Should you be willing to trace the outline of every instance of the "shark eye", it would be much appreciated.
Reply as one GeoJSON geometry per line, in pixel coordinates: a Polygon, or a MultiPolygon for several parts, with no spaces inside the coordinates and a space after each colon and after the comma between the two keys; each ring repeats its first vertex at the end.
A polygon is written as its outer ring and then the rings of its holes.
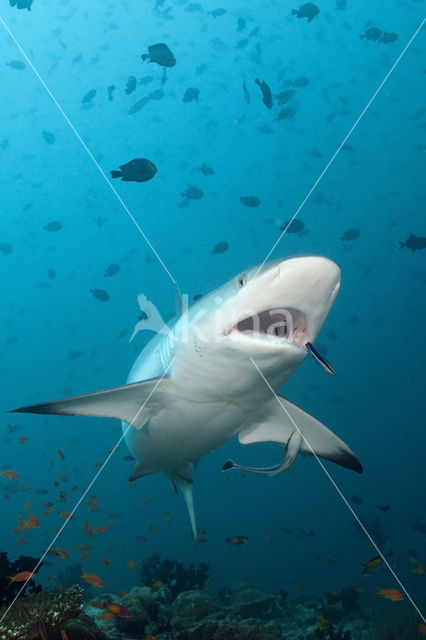
{"type": "Polygon", "coordinates": [[[241,274],[237,279],[237,283],[240,288],[244,287],[247,282],[247,278],[246,274],[241,274]]]}

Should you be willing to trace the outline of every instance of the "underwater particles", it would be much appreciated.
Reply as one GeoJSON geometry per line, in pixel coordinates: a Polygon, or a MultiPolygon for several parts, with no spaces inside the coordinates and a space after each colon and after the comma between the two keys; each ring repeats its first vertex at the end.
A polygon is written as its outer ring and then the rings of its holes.
{"type": "Polygon", "coordinates": [[[319,14],[320,10],[314,3],[310,2],[300,5],[298,10],[292,9],[292,15],[297,15],[297,18],[307,18],[307,21],[310,22],[319,14]]]}
{"type": "Polygon", "coordinates": [[[113,179],[117,178],[121,178],[122,181],[145,182],[151,180],[157,172],[157,167],[149,160],[145,158],[136,158],[119,167],[120,170],[109,170],[113,179]]]}
{"type": "Polygon", "coordinates": [[[151,64],[151,62],[156,63],[161,66],[168,67],[173,67],[176,63],[176,59],[175,57],[167,45],[162,43],[157,44],[148,46],[148,53],[140,55],[143,61],[148,60],[151,64]]]}
{"type": "Polygon", "coordinates": [[[414,252],[417,250],[426,249],[426,237],[421,237],[415,236],[412,232],[405,242],[399,241],[400,249],[405,248],[410,249],[414,252]]]}

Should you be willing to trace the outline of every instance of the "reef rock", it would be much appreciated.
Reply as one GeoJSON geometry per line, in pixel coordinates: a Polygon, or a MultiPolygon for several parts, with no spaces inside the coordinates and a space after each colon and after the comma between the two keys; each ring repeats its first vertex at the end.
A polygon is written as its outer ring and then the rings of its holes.
{"type": "Polygon", "coordinates": [[[175,629],[182,630],[193,626],[197,623],[211,614],[218,612],[221,608],[212,597],[198,590],[181,592],[172,603],[172,625],[175,629]]]}
{"type": "Polygon", "coordinates": [[[280,613],[280,608],[275,597],[250,588],[236,592],[233,598],[232,604],[234,611],[238,613],[243,618],[255,617],[258,618],[271,618],[280,613]]]}

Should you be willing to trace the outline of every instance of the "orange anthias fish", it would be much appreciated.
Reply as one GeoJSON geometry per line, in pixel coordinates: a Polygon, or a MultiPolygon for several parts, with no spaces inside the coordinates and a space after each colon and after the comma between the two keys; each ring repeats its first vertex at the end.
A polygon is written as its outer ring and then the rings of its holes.
{"type": "Polygon", "coordinates": [[[226,543],[227,542],[232,545],[236,545],[237,546],[246,544],[250,543],[248,537],[244,536],[233,536],[235,537],[230,537],[226,539],[226,543]]]}
{"type": "Polygon", "coordinates": [[[67,551],[63,548],[55,547],[55,548],[51,550],[54,552],[57,557],[64,559],[68,559],[69,557],[69,555],[67,551]]]}
{"type": "Polygon", "coordinates": [[[420,622],[418,630],[420,634],[425,635],[426,635],[426,624],[420,622]]]}
{"type": "Polygon", "coordinates": [[[61,629],[61,640],[68,640],[68,636],[65,630],[61,629]]]}
{"type": "Polygon", "coordinates": [[[403,596],[398,590],[391,588],[380,589],[379,587],[374,587],[379,591],[374,595],[380,595],[386,599],[388,599],[394,602],[397,601],[401,601],[405,598],[403,596]]]}
{"type": "Polygon", "coordinates": [[[365,567],[362,573],[364,574],[368,572],[368,570],[377,568],[377,567],[381,565],[383,561],[381,557],[380,556],[376,556],[370,560],[365,564],[361,564],[361,566],[365,567]]]}
{"type": "Polygon", "coordinates": [[[109,602],[105,604],[105,609],[109,612],[113,614],[118,617],[131,617],[131,614],[129,610],[125,607],[117,603],[111,602],[109,602]]]}
{"type": "Polygon", "coordinates": [[[18,475],[16,471],[9,469],[1,471],[0,472],[0,476],[1,476],[7,479],[17,479],[18,477],[18,475]]]}
{"type": "Polygon", "coordinates": [[[13,531],[16,532],[36,528],[40,526],[40,522],[38,518],[33,514],[28,514],[28,518],[25,520],[18,515],[18,524],[13,531]]]}
{"type": "Polygon", "coordinates": [[[137,564],[132,560],[131,560],[127,563],[126,568],[132,570],[133,570],[137,568],[137,564]]]}
{"type": "Polygon", "coordinates": [[[102,580],[98,575],[94,574],[88,574],[83,568],[83,573],[81,577],[86,580],[87,583],[96,588],[100,588],[104,587],[104,584],[102,580]]]}
{"type": "Polygon", "coordinates": [[[35,574],[33,572],[27,571],[17,573],[14,577],[9,576],[10,584],[14,582],[24,582],[28,580],[33,578],[35,574]]]}

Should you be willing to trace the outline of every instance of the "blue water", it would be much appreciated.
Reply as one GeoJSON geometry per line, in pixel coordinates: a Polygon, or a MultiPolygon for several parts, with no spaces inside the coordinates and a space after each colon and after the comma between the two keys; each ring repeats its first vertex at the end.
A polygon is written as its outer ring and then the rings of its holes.
{"type": "MultiPolygon", "coordinates": [[[[185,294],[207,293],[248,267],[261,263],[279,236],[279,226],[291,218],[418,27],[424,14],[425,2],[410,0],[398,3],[349,1],[342,11],[331,1],[318,0],[320,14],[310,23],[291,14],[297,3],[285,1],[204,3],[192,12],[187,2],[116,3],[34,0],[31,12],[4,5],[0,14],[105,174],[135,157],[147,157],[159,168],[153,180],[142,184],[114,181],[114,187],[185,294]],[[267,82],[275,95],[300,75],[310,79],[285,106],[297,106],[295,118],[274,123],[281,107],[265,108],[255,77],[267,82]],[[150,44],[166,42],[178,60],[162,86],[163,68],[140,60],[150,44]],[[371,24],[400,35],[391,45],[363,40],[358,37],[371,24]],[[152,100],[133,116],[126,113],[135,102],[160,87],[165,91],[162,100],[152,100]],[[180,193],[191,185],[202,189],[205,197],[182,209],[180,193]],[[124,90],[129,75],[154,77],[128,97],[124,90]],[[257,195],[262,204],[253,210],[239,203],[241,195],[257,195]],[[182,98],[187,87],[199,87],[199,100],[185,104],[182,98]],[[218,256],[210,253],[218,241],[228,241],[230,250],[218,256]],[[93,88],[97,92],[90,105],[82,105],[82,97],[93,88]],[[216,171],[206,178],[197,170],[204,162],[216,171]],[[246,19],[246,30],[237,33],[238,17],[246,19]],[[221,6],[227,11],[216,18],[208,12],[221,6]],[[109,85],[116,85],[113,102],[106,96],[109,85]],[[243,79],[252,98],[244,102],[243,79]]],[[[136,355],[152,336],[144,331],[127,343],[138,317],[137,293],[143,292],[165,316],[174,312],[174,291],[172,282],[6,30],[0,25],[1,218],[0,241],[11,245],[12,253],[1,254],[1,469],[15,469],[18,480],[0,479],[1,550],[39,557],[64,521],[58,511],[72,509],[121,434],[118,421],[5,414],[14,407],[123,384],[136,355]],[[24,534],[12,532],[27,502],[42,525],[24,534]],[[111,299],[103,303],[89,292],[94,288],[106,289],[111,299]],[[120,273],[108,279],[102,276],[110,263],[120,264],[120,273]],[[64,226],[56,233],[42,228],[56,219],[64,226]],[[22,70],[7,65],[12,59],[26,63],[22,70]],[[43,130],[56,136],[52,145],[43,138],[43,130]],[[57,511],[42,515],[49,500],[57,511]],[[65,490],[66,502],[55,500],[65,490]]],[[[420,32],[298,215],[309,233],[284,235],[273,258],[314,253],[334,259],[342,269],[342,287],[319,339],[338,374],[333,379],[308,358],[285,387],[285,395],[336,431],[353,448],[365,468],[362,475],[324,463],[345,497],[360,496],[363,504],[351,504],[360,518],[371,523],[377,516],[385,533],[384,552],[416,603],[425,605],[425,577],[413,574],[412,551],[425,562],[425,534],[412,529],[411,521],[425,521],[424,355],[425,251],[398,250],[411,233],[425,237],[424,190],[426,109],[424,104],[425,32],[420,32]],[[350,227],[361,230],[358,239],[342,242],[341,235],[350,227]]],[[[400,588],[384,566],[369,582],[362,578],[360,564],[377,555],[366,537],[355,529],[353,515],[315,460],[300,457],[292,469],[277,478],[220,473],[227,456],[255,465],[274,463],[281,454],[274,445],[243,448],[234,440],[200,462],[194,490],[198,524],[207,531],[205,544],[193,545],[183,498],[174,496],[164,476],[151,476],[125,486],[133,463],[122,460],[129,453],[122,443],[84,500],[96,494],[101,512],[92,514],[83,503],[54,545],[68,549],[68,561],[50,557],[51,567],[43,567],[38,577],[46,585],[81,555],[74,547],[88,542],[95,548],[81,566],[102,576],[108,591],[128,589],[139,581],[138,571],[125,568],[132,559],[137,565],[154,552],[189,563],[204,561],[210,565],[210,589],[229,585],[246,573],[263,591],[317,593],[349,583],[364,589],[366,602],[371,604],[372,585],[400,588]],[[89,541],[82,534],[86,517],[91,525],[109,525],[109,531],[89,541]],[[251,543],[237,548],[224,540],[235,535],[247,536],[251,543]]]]}

